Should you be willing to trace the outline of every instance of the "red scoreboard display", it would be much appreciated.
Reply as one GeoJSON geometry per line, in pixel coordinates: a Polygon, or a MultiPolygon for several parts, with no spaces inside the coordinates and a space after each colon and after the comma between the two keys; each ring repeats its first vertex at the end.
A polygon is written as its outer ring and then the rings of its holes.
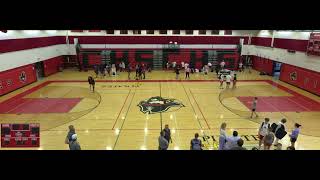
{"type": "Polygon", "coordinates": [[[40,124],[1,124],[1,147],[15,147],[13,148],[22,147],[39,147],[40,145],[40,124]]]}

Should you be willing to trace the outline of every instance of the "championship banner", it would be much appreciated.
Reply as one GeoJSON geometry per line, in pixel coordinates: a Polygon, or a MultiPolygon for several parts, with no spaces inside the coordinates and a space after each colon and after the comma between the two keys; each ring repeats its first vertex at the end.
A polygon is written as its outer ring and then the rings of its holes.
{"type": "Polygon", "coordinates": [[[311,33],[310,36],[307,49],[307,55],[316,55],[320,56],[320,33],[311,33]]]}

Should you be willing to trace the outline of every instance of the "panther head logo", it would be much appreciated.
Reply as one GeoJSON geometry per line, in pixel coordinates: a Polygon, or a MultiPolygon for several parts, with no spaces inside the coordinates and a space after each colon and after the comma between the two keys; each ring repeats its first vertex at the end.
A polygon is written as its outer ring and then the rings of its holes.
{"type": "Polygon", "coordinates": [[[140,107],[140,111],[144,113],[152,114],[164,112],[168,111],[171,107],[172,108],[175,110],[177,110],[181,108],[181,107],[185,107],[181,102],[175,99],[163,98],[159,96],[155,96],[157,97],[152,97],[148,99],[142,101],[137,105],[140,107]]]}
{"type": "Polygon", "coordinates": [[[290,79],[294,81],[297,80],[297,72],[294,72],[290,73],[290,79]]]}
{"type": "Polygon", "coordinates": [[[23,71],[22,71],[19,77],[20,81],[23,83],[25,83],[27,79],[26,73],[23,71]]]}

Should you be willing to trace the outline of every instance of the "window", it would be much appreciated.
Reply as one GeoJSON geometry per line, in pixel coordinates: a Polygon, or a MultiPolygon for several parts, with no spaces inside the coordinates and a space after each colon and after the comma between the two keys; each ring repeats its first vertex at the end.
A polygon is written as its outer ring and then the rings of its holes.
{"type": "Polygon", "coordinates": [[[225,30],[224,33],[224,35],[232,35],[232,30],[225,30]]]}
{"type": "Polygon", "coordinates": [[[159,34],[167,34],[167,30],[159,30],[159,34]]]}
{"type": "Polygon", "coordinates": [[[120,30],[120,34],[128,34],[128,30],[120,30]]]}
{"type": "Polygon", "coordinates": [[[154,34],[154,30],[147,30],[146,33],[149,34],[154,34]]]}
{"type": "Polygon", "coordinates": [[[211,30],[211,34],[215,35],[219,35],[219,30],[211,30]]]}
{"type": "Polygon", "coordinates": [[[172,34],[180,34],[180,30],[174,30],[173,29],[172,34]]]}
{"type": "Polygon", "coordinates": [[[204,35],[206,34],[206,30],[199,30],[199,34],[204,35]]]}
{"type": "Polygon", "coordinates": [[[187,35],[193,35],[193,30],[187,30],[185,31],[187,35]]]}
{"type": "Polygon", "coordinates": [[[106,30],[106,33],[109,34],[114,34],[114,30],[106,30]]]}
{"type": "Polygon", "coordinates": [[[133,34],[141,34],[141,30],[133,30],[133,34]]]}

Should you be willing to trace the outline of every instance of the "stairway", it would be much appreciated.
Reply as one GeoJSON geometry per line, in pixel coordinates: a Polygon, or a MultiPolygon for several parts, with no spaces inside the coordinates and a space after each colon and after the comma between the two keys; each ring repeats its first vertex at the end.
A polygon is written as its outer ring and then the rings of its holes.
{"type": "Polygon", "coordinates": [[[109,64],[110,66],[111,60],[111,56],[110,58],[111,51],[109,50],[105,50],[107,51],[102,51],[101,54],[101,60],[102,64],[107,65],[105,64],[109,64]]]}
{"type": "Polygon", "coordinates": [[[153,69],[156,70],[162,70],[163,68],[163,54],[162,50],[154,50],[153,53],[153,69]]]}
{"type": "Polygon", "coordinates": [[[211,63],[214,69],[218,64],[218,55],[216,50],[209,50],[208,53],[208,63],[211,63]]]}

